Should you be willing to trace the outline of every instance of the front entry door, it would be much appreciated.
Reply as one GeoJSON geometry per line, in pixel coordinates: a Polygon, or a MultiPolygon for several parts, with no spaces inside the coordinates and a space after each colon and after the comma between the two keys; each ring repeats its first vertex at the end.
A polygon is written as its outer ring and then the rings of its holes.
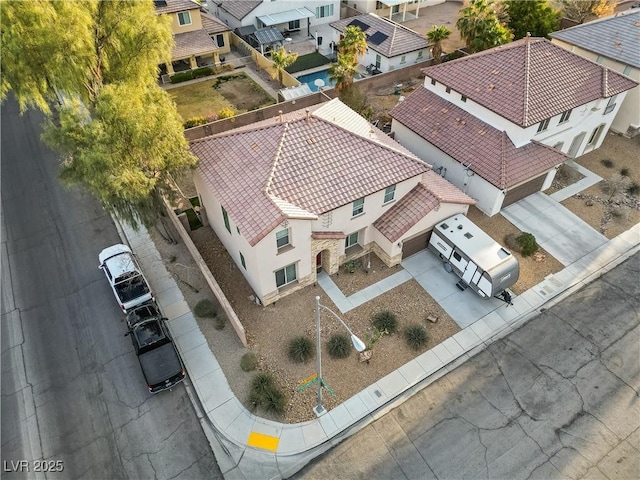
{"type": "Polygon", "coordinates": [[[322,270],[322,252],[319,252],[316,256],[316,271],[319,272],[322,270]]]}

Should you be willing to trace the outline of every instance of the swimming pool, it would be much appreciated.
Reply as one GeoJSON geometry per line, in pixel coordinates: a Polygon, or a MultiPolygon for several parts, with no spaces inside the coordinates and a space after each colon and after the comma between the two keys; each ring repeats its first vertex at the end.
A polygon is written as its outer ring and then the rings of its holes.
{"type": "MultiPolygon", "coordinates": [[[[312,92],[316,92],[319,91],[319,87],[314,84],[315,80],[320,79],[324,81],[324,88],[331,88],[335,86],[335,81],[329,80],[329,69],[325,69],[313,73],[301,75],[297,77],[297,78],[301,84],[306,83],[309,87],[312,92]]],[[[362,78],[361,74],[356,74],[354,78],[356,80],[362,78]]]]}

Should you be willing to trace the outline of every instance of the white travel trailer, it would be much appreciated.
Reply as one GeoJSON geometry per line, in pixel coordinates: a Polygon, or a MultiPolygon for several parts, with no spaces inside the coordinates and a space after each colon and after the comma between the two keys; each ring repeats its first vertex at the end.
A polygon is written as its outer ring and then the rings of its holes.
{"type": "Polygon", "coordinates": [[[510,286],[516,283],[519,275],[519,265],[517,259],[509,252],[473,223],[464,215],[458,214],[439,223],[434,227],[428,246],[430,250],[438,255],[445,263],[445,268],[452,271],[462,279],[457,285],[462,289],[469,287],[481,296],[487,298],[501,295],[505,301],[510,304],[510,295],[505,290],[510,286]]]}

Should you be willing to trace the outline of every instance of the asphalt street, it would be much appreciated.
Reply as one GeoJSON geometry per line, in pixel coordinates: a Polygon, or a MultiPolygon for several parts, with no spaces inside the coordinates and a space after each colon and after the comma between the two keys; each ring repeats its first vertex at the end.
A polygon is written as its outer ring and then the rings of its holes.
{"type": "Polygon", "coordinates": [[[20,116],[15,102],[8,100],[2,107],[1,177],[2,363],[2,444],[3,478],[81,478],[102,479],[125,478],[222,478],[184,386],[153,396],[149,394],[130,340],[125,334],[126,324],[103,274],[97,267],[99,250],[121,241],[111,218],[92,197],[78,188],[63,188],[57,178],[58,158],[40,142],[42,115],[32,110],[20,116]]]}
{"type": "Polygon", "coordinates": [[[293,477],[297,479],[341,478],[346,479],[617,479],[640,479],[640,252],[622,264],[591,284],[547,310],[511,334],[429,386],[400,406],[332,449],[293,477]]]}

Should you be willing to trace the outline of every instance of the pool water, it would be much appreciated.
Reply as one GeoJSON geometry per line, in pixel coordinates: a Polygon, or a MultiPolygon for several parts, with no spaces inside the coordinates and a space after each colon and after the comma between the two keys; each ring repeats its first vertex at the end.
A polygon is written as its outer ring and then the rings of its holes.
{"type": "MultiPolygon", "coordinates": [[[[314,81],[321,78],[324,82],[324,88],[331,88],[335,86],[335,81],[329,80],[329,69],[325,69],[312,73],[298,76],[297,78],[301,84],[306,83],[309,87],[312,92],[316,92],[319,91],[319,87],[315,85],[314,81]]],[[[361,74],[356,74],[354,78],[355,80],[362,78],[361,74]]]]}

